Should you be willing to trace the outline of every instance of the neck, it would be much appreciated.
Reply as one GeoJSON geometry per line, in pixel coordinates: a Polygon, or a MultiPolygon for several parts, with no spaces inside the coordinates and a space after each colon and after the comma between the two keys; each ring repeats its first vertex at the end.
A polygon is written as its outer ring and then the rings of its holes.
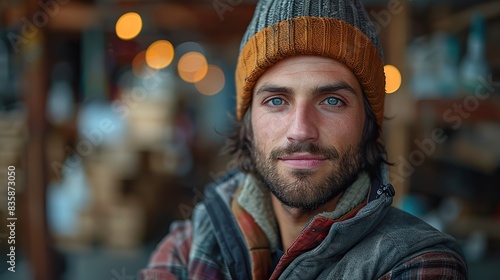
{"type": "Polygon", "coordinates": [[[306,211],[302,209],[292,208],[282,204],[273,194],[272,197],[272,205],[277,220],[281,235],[282,244],[284,251],[288,250],[294,241],[298,236],[308,222],[316,215],[323,212],[330,212],[335,209],[342,194],[341,194],[330,201],[313,211],[306,211]]]}

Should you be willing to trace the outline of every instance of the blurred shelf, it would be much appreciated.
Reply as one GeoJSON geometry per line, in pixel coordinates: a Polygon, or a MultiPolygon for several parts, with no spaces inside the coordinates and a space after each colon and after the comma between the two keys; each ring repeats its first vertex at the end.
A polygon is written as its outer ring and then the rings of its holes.
{"type": "Polygon", "coordinates": [[[473,169],[471,167],[462,165],[449,159],[445,160],[428,159],[425,164],[415,167],[415,171],[410,178],[410,189],[414,192],[420,193],[430,197],[439,197],[456,196],[466,200],[472,203],[476,203],[480,202],[484,204],[493,205],[500,203],[500,187],[498,183],[500,179],[500,173],[492,174],[486,174],[473,169]]]}
{"type": "Polygon", "coordinates": [[[454,222],[448,226],[447,231],[454,236],[465,237],[469,236],[475,232],[481,232],[487,236],[492,239],[500,240],[500,220],[495,220],[490,218],[480,217],[471,217],[469,218],[461,218],[454,222]]]}
{"type": "Polygon", "coordinates": [[[417,101],[417,120],[427,120],[431,116],[434,122],[440,124],[447,123],[451,123],[450,118],[458,117],[465,122],[476,122],[480,121],[495,122],[500,122],[500,92],[493,92],[486,100],[480,100],[472,94],[470,99],[466,96],[461,98],[445,99],[423,99],[417,101]],[[459,113],[460,109],[465,113],[459,113]]]}
{"type": "Polygon", "coordinates": [[[75,2],[60,6],[57,14],[52,17],[48,25],[49,30],[55,32],[79,32],[91,27],[98,26],[109,32],[114,32],[116,20],[125,12],[134,11],[142,15],[145,32],[177,32],[169,35],[181,36],[187,34],[200,34],[206,41],[224,41],[236,36],[240,39],[253,14],[255,3],[243,3],[233,6],[216,7],[215,3],[199,2],[176,3],[155,1],[130,4],[126,5],[107,5],[87,4],[75,2]]]}

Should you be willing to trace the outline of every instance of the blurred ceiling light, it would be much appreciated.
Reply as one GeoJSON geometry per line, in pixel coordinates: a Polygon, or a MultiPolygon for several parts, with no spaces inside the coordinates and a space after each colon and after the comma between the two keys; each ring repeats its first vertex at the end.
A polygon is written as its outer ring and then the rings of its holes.
{"type": "Polygon", "coordinates": [[[148,66],[152,68],[157,70],[162,69],[168,66],[172,62],[174,55],[174,49],[172,45],[169,41],[165,40],[158,40],[151,44],[146,51],[145,55],[145,59],[148,66]]]}
{"type": "Polygon", "coordinates": [[[225,77],[223,72],[219,66],[213,65],[208,65],[208,69],[207,73],[203,79],[195,83],[195,87],[202,94],[211,96],[216,94],[220,92],[224,88],[225,84],[225,77]]]}
{"type": "Polygon", "coordinates": [[[117,36],[121,39],[126,40],[130,40],[136,37],[140,32],[142,28],[142,20],[139,14],[132,12],[123,14],[116,23],[116,28],[115,26],[117,36]]]}
{"type": "Polygon", "coordinates": [[[389,64],[384,66],[384,70],[386,78],[386,92],[387,94],[391,94],[395,92],[400,88],[402,81],[401,73],[400,72],[395,66],[389,64]]]}
{"type": "Polygon", "coordinates": [[[208,64],[206,59],[202,53],[196,52],[188,52],[181,57],[178,63],[178,72],[180,77],[185,81],[191,83],[195,83],[201,80],[206,76],[208,69],[208,64]]]}
{"type": "Polygon", "coordinates": [[[145,55],[146,57],[146,51],[140,51],[134,58],[132,62],[132,70],[135,76],[139,78],[149,78],[155,76],[158,71],[159,70],[153,69],[147,65],[145,55]]]}

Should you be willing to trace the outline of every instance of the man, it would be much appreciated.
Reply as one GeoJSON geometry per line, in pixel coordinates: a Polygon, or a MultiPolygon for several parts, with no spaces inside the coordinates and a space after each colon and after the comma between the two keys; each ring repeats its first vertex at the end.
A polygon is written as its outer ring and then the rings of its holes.
{"type": "Polygon", "coordinates": [[[467,266],[455,239],[436,230],[413,216],[391,207],[394,191],[388,180],[384,148],[381,139],[385,85],[381,50],[376,32],[361,4],[357,1],[340,0],[332,1],[267,0],[258,2],[255,14],[242,41],[236,74],[239,128],[232,139],[231,151],[239,158],[240,167],[221,183],[208,187],[204,203],[196,207],[191,221],[175,223],[170,233],[158,247],[147,269],[141,272],[142,279],[467,279],[467,266]]]}

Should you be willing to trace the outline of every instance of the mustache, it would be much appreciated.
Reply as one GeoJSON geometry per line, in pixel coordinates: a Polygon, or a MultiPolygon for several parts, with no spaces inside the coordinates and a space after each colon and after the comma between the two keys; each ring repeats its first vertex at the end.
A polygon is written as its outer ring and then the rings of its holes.
{"type": "Polygon", "coordinates": [[[274,160],[276,160],[281,157],[288,156],[295,153],[310,153],[310,154],[323,156],[330,160],[339,158],[339,152],[333,147],[326,147],[312,143],[290,143],[285,147],[281,148],[277,148],[271,151],[269,157],[274,160]]]}

